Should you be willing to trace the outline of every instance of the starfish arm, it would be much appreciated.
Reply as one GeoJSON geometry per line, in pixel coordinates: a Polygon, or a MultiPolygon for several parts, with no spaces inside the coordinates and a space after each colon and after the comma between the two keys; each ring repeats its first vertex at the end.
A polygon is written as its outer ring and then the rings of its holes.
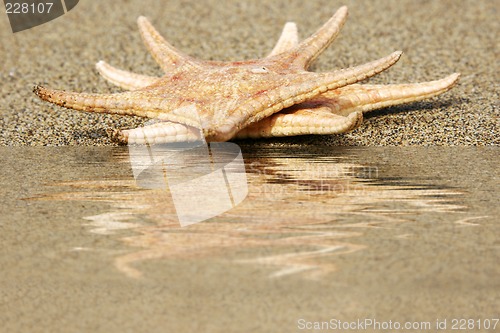
{"type": "Polygon", "coordinates": [[[289,113],[279,113],[264,119],[245,128],[236,134],[235,138],[239,139],[250,138],[277,137],[316,134],[324,135],[329,134],[337,134],[347,132],[354,129],[360,125],[363,117],[361,112],[353,112],[345,117],[330,112],[326,106],[320,109],[304,109],[289,113]]]}
{"type": "Polygon", "coordinates": [[[182,65],[194,66],[197,67],[197,61],[179,51],[165,40],[152,25],[146,17],[141,16],[136,20],[144,43],[155,60],[165,72],[171,71],[174,67],[182,65]]]}
{"type": "Polygon", "coordinates": [[[367,112],[385,107],[417,101],[435,96],[449,90],[458,80],[459,74],[455,73],[441,80],[410,84],[380,85],[364,85],[356,84],[325,92],[317,97],[292,107],[248,126],[236,134],[235,138],[252,138],[314,134],[336,134],[349,131],[357,127],[361,122],[361,113],[367,112]]]}
{"type": "Polygon", "coordinates": [[[33,92],[39,97],[44,100],[60,106],[80,111],[124,115],[136,116],[180,123],[195,127],[200,127],[200,116],[194,106],[189,105],[183,106],[183,99],[156,96],[148,91],[133,91],[111,94],[95,94],[71,92],[51,89],[40,86],[35,86],[33,92]]]}
{"type": "Polygon", "coordinates": [[[284,27],[281,35],[279,39],[273,49],[268,56],[269,57],[282,53],[291,49],[298,45],[298,34],[297,25],[293,22],[287,22],[284,27]]]}
{"type": "Polygon", "coordinates": [[[287,84],[281,84],[279,89],[272,89],[258,98],[252,99],[244,103],[227,119],[227,127],[218,129],[221,134],[231,127],[236,131],[273,114],[278,112],[283,109],[303,102],[327,91],[335,89],[352,84],[365,79],[383,71],[391,66],[398,61],[402,53],[401,51],[397,51],[386,57],[362,65],[339,70],[329,73],[317,73],[305,72],[301,75],[295,74],[294,79],[287,84]],[[239,125],[237,121],[241,119],[247,119],[239,125]],[[269,101],[278,101],[270,104],[269,101]]]}
{"type": "Polygon", "coordinates": [[[112,66],[103,61],[99,61],[96,65],[96,68],[101,75],[108,81],[115,85],[127,90],[134,90],[144,88],[158,81],[160,79],[157,77],[143,75],[119,69],[112,66]]]}
{"type": "Polygon", "coordinates": [[[345,22],[347,18],[348,11],[346,6],[343,6],[335,13],[329,21],[328,21],[318,30],[311,36],[300,43],[298,45],[282,55],[282,59],[280,61],[289,65],[289,66],[303,69],[307,69],[312,62],[330,45],[337,36],[345,22]]]}
{"type": "Polygon", "coordinates": [[[321,95],[294,107],[300,108],[301,106],[322,105],[328,106],[332,112],[341,115],[346,115],[351,113],[360,111],[364,113],[381,108],[403,104],[418,101],[438,95],[445,92],[453,87],[457,82],[460,75],[456,73],[439,80],[409,84],[376,85],[356,84],[347,86],[334,90],[328,91],[321,95]]]}
{"type": "Polygon", "coordinates": [[[201,130],[197,128],[188,126],[182,124],[169,122],[160,122],[154,124],[132,129],[126,130],[118,131],[115,137],[118,141],[133,144],[159,144],[179,142],[186,142],[203,141],[204,139],[201,130]]]}
{"type": "MultiPolygon", "coordinates": [[[[297,105],[252,124],[238,132],[234,138],[240,139],[249,138],[277,137],[312,134],[337,134],[346,132],[354,129],[360,125],[362,120],[362,113],[381,108],[416,101],[435,96],[448,90],[457,82],[459,75],[454,74],[440,80],[411,84],[385,85],[362,85],[356,84],[323,93],[317,97],[297,105]]],[[[134,129],[121,131],[117,137],[120,141],[139,144],[150,143],[166,143],[192,141],[199,141],[201,136],[199,129],[172,122],[163,122],[134,129]]]]}
{"type": "MultiPolygon", "coordinates": [[[[134,90],[144,88],[156,82],[161,78],[138,74],[116,68],[101,60],[96,64],[96,68],[101,75],[108,81],[113,84],[127,90],[134,90]]],[[[287,22],[284,27],[281,35],[278,41],[268,57],[281,53],[290,49],[298,44],[298,33],[296,24],[292,22],[287,22]]],[[[219,62],[209,61],[208,64],[223,66],[225,62],[219,62]]],[[[154,38],[150,37],[148,41],[152,40],[154,38]]],[[[171,65],[174,66],[173,62],[171,65]]]]}

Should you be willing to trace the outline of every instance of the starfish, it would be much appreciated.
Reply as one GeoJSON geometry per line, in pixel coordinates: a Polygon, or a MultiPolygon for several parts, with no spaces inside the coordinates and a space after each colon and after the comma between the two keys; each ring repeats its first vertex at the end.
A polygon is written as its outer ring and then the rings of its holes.
{"type": "Polygon", "coordinates": [[[138,26],[145,45],[165,73],[161,78],[137,74],[115,68],[102,61],[96,63],[96,68],[105,79],[129,91],[111,94],[94,94],[70,92],[35,86],[34,92],[42,99],[64,107],[82,111],[137,116],[153,119],[159,122],[139,128],[115,132],[115,136],[120,142],[137,143],[162,143],[203,140],[210,141],[225,141],[235,138],[252,138],[286,136],[310,134],[336,134],[346,132],[359,126],[365,113],[379,108],[417,101],[437,95],[450,89],[458,80],[460,74],[456,73],[440,80],[410,84],[372,85],[356,83],[383,71],[397,62],[403,52],[397,51],[380,59],[361,65],[325,73],[308,72],[309,65],[333,42],[347,19],[347,7],[342,7],[323,26],[307,39],[299,42],[296,24],[290,22],[286,24],[276,45],[268,56],[260,59],[224,62],[200,60],[184,54],[172,46],[159,34],[145,17],[138,17],[138,26]]]}

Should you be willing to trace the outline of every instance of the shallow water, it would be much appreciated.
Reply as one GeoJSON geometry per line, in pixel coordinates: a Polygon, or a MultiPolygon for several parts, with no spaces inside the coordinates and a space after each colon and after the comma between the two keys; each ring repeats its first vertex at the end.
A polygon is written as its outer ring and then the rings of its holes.
{"type": "Polygon", "coordinates": [[[0,220],[0,268],[0,321],[5,332],[125,332],[279,332],[312,331],[321,324],[323,331],[341,331],[338,320],[344,322],[372,320],[372,326],[355,326],[360,331],[396,331],[397,323],[419,325],[414,331],[435,331],[438,324],[447,331],[463,326],[461,319],[473,319],[474,332],[490,324],[489,332],[500,315],[500,242],[498,148],[340,148],[262,143],[258,145],[241,144],[246,172],[248,196],[235,207],[203,222],[180,227],[170,181],[151,189],[135,179],[127,147],[111,148],[2,148],[2,210],[0,220]]]}

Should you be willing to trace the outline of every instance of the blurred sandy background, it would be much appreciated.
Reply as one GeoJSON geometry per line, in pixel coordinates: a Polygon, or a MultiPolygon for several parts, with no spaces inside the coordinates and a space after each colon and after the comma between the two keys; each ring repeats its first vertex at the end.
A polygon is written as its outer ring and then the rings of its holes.
{"type": "Polygon", "coordinates": [[[350,133],[342,135],[265,140],[260,142],[296,142],[338,145],[499,145],[498,89],[499,75],[498,63],[499,1],[393,1],[389,0],[369,1],[177,1],[172,0],[154,1],[95,1],[81,0],[77,7],[62,17],[33,29],[12,34],[6,14],[0,15],[0,79],[0,145],[111,145],[105,130],[112,128],[125,128],[140,125],[143,120],[139,118],[91,114],[64,109],[39,100],[32,92],[33,85],[39,83],[58,89],[106,93],[120,91],[98,76],[93,64],[102,59],[118,67],[141,73],[157,75],[161,73],[141,42],[135,21],[139,15],[146,15],[167,40],[186,53],[203,59],[224,60],[240,60],[264,56],[270,51],[277,39],[285,22],[296,21],[301,38],[308,36],[326,21],[339,6],[349,5],[350,15],[348,21],[336,42],[329,47],[313,66],[313,71],[326,71],[370,61],[400,49],[406,52],[397,65],[369,81],[373,83],[398,83],[434,80],[455,72],[463,73],[460,84],[447,93],[436,98],[402,107],[394,107],[375,112],[367,117],[361,127],[350,133]]]}

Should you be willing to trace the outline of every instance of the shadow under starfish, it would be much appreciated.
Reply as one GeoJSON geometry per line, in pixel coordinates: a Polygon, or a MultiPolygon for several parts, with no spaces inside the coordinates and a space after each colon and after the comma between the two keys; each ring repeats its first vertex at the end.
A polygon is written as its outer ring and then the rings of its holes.
{"type": "Polygon", "coordinates": [[[82,111],[140,116],[161,121],[154,124],[130,130],[116,131],[115,136],[119,141],[126,143],[162,143],[203,140],[210,141],[224,141],[237,138],[279,137],[312,134],[336,134],[346,132],[360,126],[364,113],[377,109],[417,101],[435,96],[449,90],[458,80],[460,74],[456,73],[440,80],[410,84],[374,85],[356,83],[381,72],[394,64],[402,56],[400,50],[373,62],[328,73],[315,73],[307,71],[310,65],[336,38],[347,17],[347,7],[341,7],[330,20],[311,36],[299,43],[296,24],[290,22],[286,24],[276,45],[269,55],[261,59],[231,62],[206,61],[193,58],[177,50],[159,34],[145,17],[138,17],[138,26],[146,47],[166,74],[161,77],[151,77],[117,69],[102,61],[95,65],[102,76],[112,83],[131,91],[114,94],[90,94],[60,91],[36,86],[34,92],[41,98],[58,105],[82,111]]]}

